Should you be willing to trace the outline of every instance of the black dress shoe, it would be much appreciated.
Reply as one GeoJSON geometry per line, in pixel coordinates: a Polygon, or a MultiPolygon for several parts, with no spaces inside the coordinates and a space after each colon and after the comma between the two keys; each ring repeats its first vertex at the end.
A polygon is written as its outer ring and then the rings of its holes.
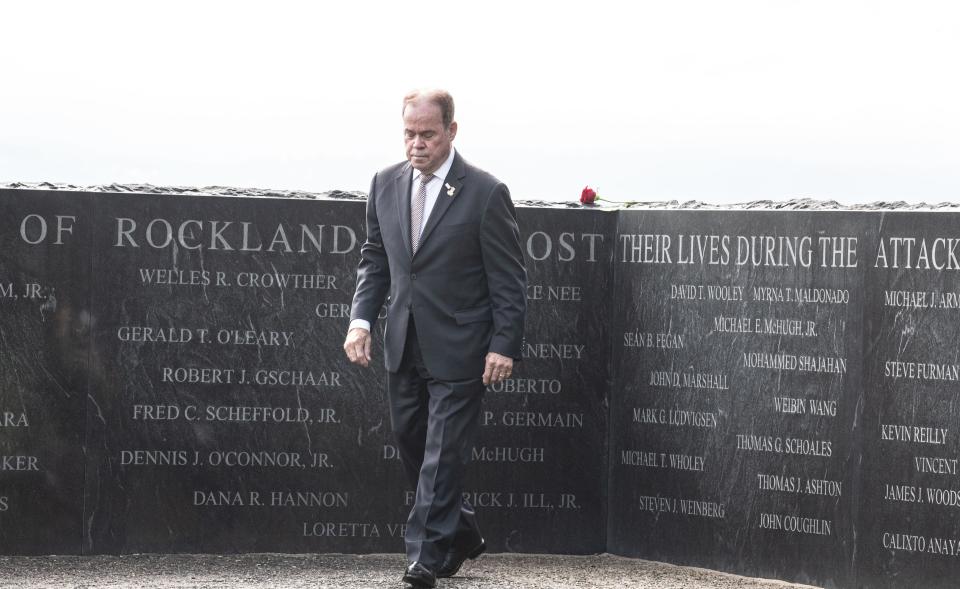
{"type": "Polygon", "coordinates": [[[424,588],[431,589],[436,586],[436,576],[434,572],[424,565],[419,562],[414,562],[407,568],[403,577],[403,581],[413,588],[419,589],[424,588]]]}
{"type": "Polygon", "coordinates": [[[479,543],[471,548],[464,550],[465,549],[451,548],[447,553],[443,563],[437,573],[437,577],[444,578],[448,578],[457,574],[466,559],[475,559],[485,551],[486,547],[485,541],[481,538],[479,543]]]}

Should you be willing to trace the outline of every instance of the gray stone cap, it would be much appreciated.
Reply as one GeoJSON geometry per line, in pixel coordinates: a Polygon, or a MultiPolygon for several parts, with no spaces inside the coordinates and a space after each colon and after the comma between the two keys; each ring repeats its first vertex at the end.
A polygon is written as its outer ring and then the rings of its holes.
{"type": "MultiPolygon", "coordinates": [[[[515,204],[526,207],[612,211],[629,209],[648,210],[784,210],[863,211],[902,210],[908,211],[960,210],[960,202],[920,203],[909,203],[905,201],[881,201],[851,205],[842,204],[834,200],[822,200],[810,198],[795,198],[783,200],[758,200],[727,204],[712,203],[695,200],[658,200],[628,201],[619,203],[603,202],[597,205],[581,205],[577,195],[572,195],[568,201],[523,200],[515,199],[515,204]]],[[[366,200],[366,193],[361,191],[332,190],[318,193],[309,191],[215,186],[196,187],[176,186],[156,186],[149,184],[117,184],[82,186],[66,183],[54,183],[0,182],[0,189],[44,190],[135,194],[278,198],[288,198],[314,200],[366,200]]]]}

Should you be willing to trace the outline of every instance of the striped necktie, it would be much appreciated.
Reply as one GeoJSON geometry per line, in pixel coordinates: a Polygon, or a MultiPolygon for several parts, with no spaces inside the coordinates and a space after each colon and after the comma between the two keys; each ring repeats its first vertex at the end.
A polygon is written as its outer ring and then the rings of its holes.
{"type": "Polygon", "coordinates": [[[433,179],[433,174],[421,174],[418,188],[413,197],[411,204],[411,241],[413,254],[417,253],[419,246],[421,229],[425,207],[427,193],[426,190],[427,185],[433,179]]]}

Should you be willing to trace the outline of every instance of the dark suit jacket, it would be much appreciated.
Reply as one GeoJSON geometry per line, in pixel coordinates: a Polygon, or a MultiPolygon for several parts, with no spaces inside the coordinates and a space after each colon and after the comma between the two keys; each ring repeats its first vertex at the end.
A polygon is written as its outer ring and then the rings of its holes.
{"type": "Polygon", "coordinates": [[[424,362],[433,377],[444,381],[481,377],[487,351],[520,359],[526,296],[526,276],[515,211],[506,186],[493,176],[465,162],[456,152],[451,168],[425,226],[416,256],[411,256],[410,227],[410,196],[413,168],[406,162],[383,169],[374,176],[366,205],[367,238],[361,249],[357,284],[350,319],[365,319],[373,325],[386,298],[388,304],[384,354],[387,371],[397,372],[402,357],[409,317],[413,315],[424,362]],[[453,196],[448,195],[448,185],[453,187],[453,196]]]}

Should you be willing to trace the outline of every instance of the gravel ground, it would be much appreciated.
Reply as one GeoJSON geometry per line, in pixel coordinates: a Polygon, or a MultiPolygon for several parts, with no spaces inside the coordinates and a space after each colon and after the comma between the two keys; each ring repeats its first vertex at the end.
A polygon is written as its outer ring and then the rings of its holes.
{"type": "MultiPolygon", "coordinates": [[[[187,588],[313,588],[402,588],[400,578],[404,564],[403,555],[305,555],[248,554],[223,556],[207,555],[143,555],[80,557],[74,556],[20,557],[0,556],[0,589],[52,587],[77,589],[134,587],[148,589],[187,588]]],[[[606,555],[572,556],[499,554],[487,555],[466,563],[457,578],[440,580],[438,588],[461,589],[557,589],[581,588],[614,589],[680,589],[719,588],[724,589],[799,588],[808,586],[744,577],[711,571],[606,555]]]]}

